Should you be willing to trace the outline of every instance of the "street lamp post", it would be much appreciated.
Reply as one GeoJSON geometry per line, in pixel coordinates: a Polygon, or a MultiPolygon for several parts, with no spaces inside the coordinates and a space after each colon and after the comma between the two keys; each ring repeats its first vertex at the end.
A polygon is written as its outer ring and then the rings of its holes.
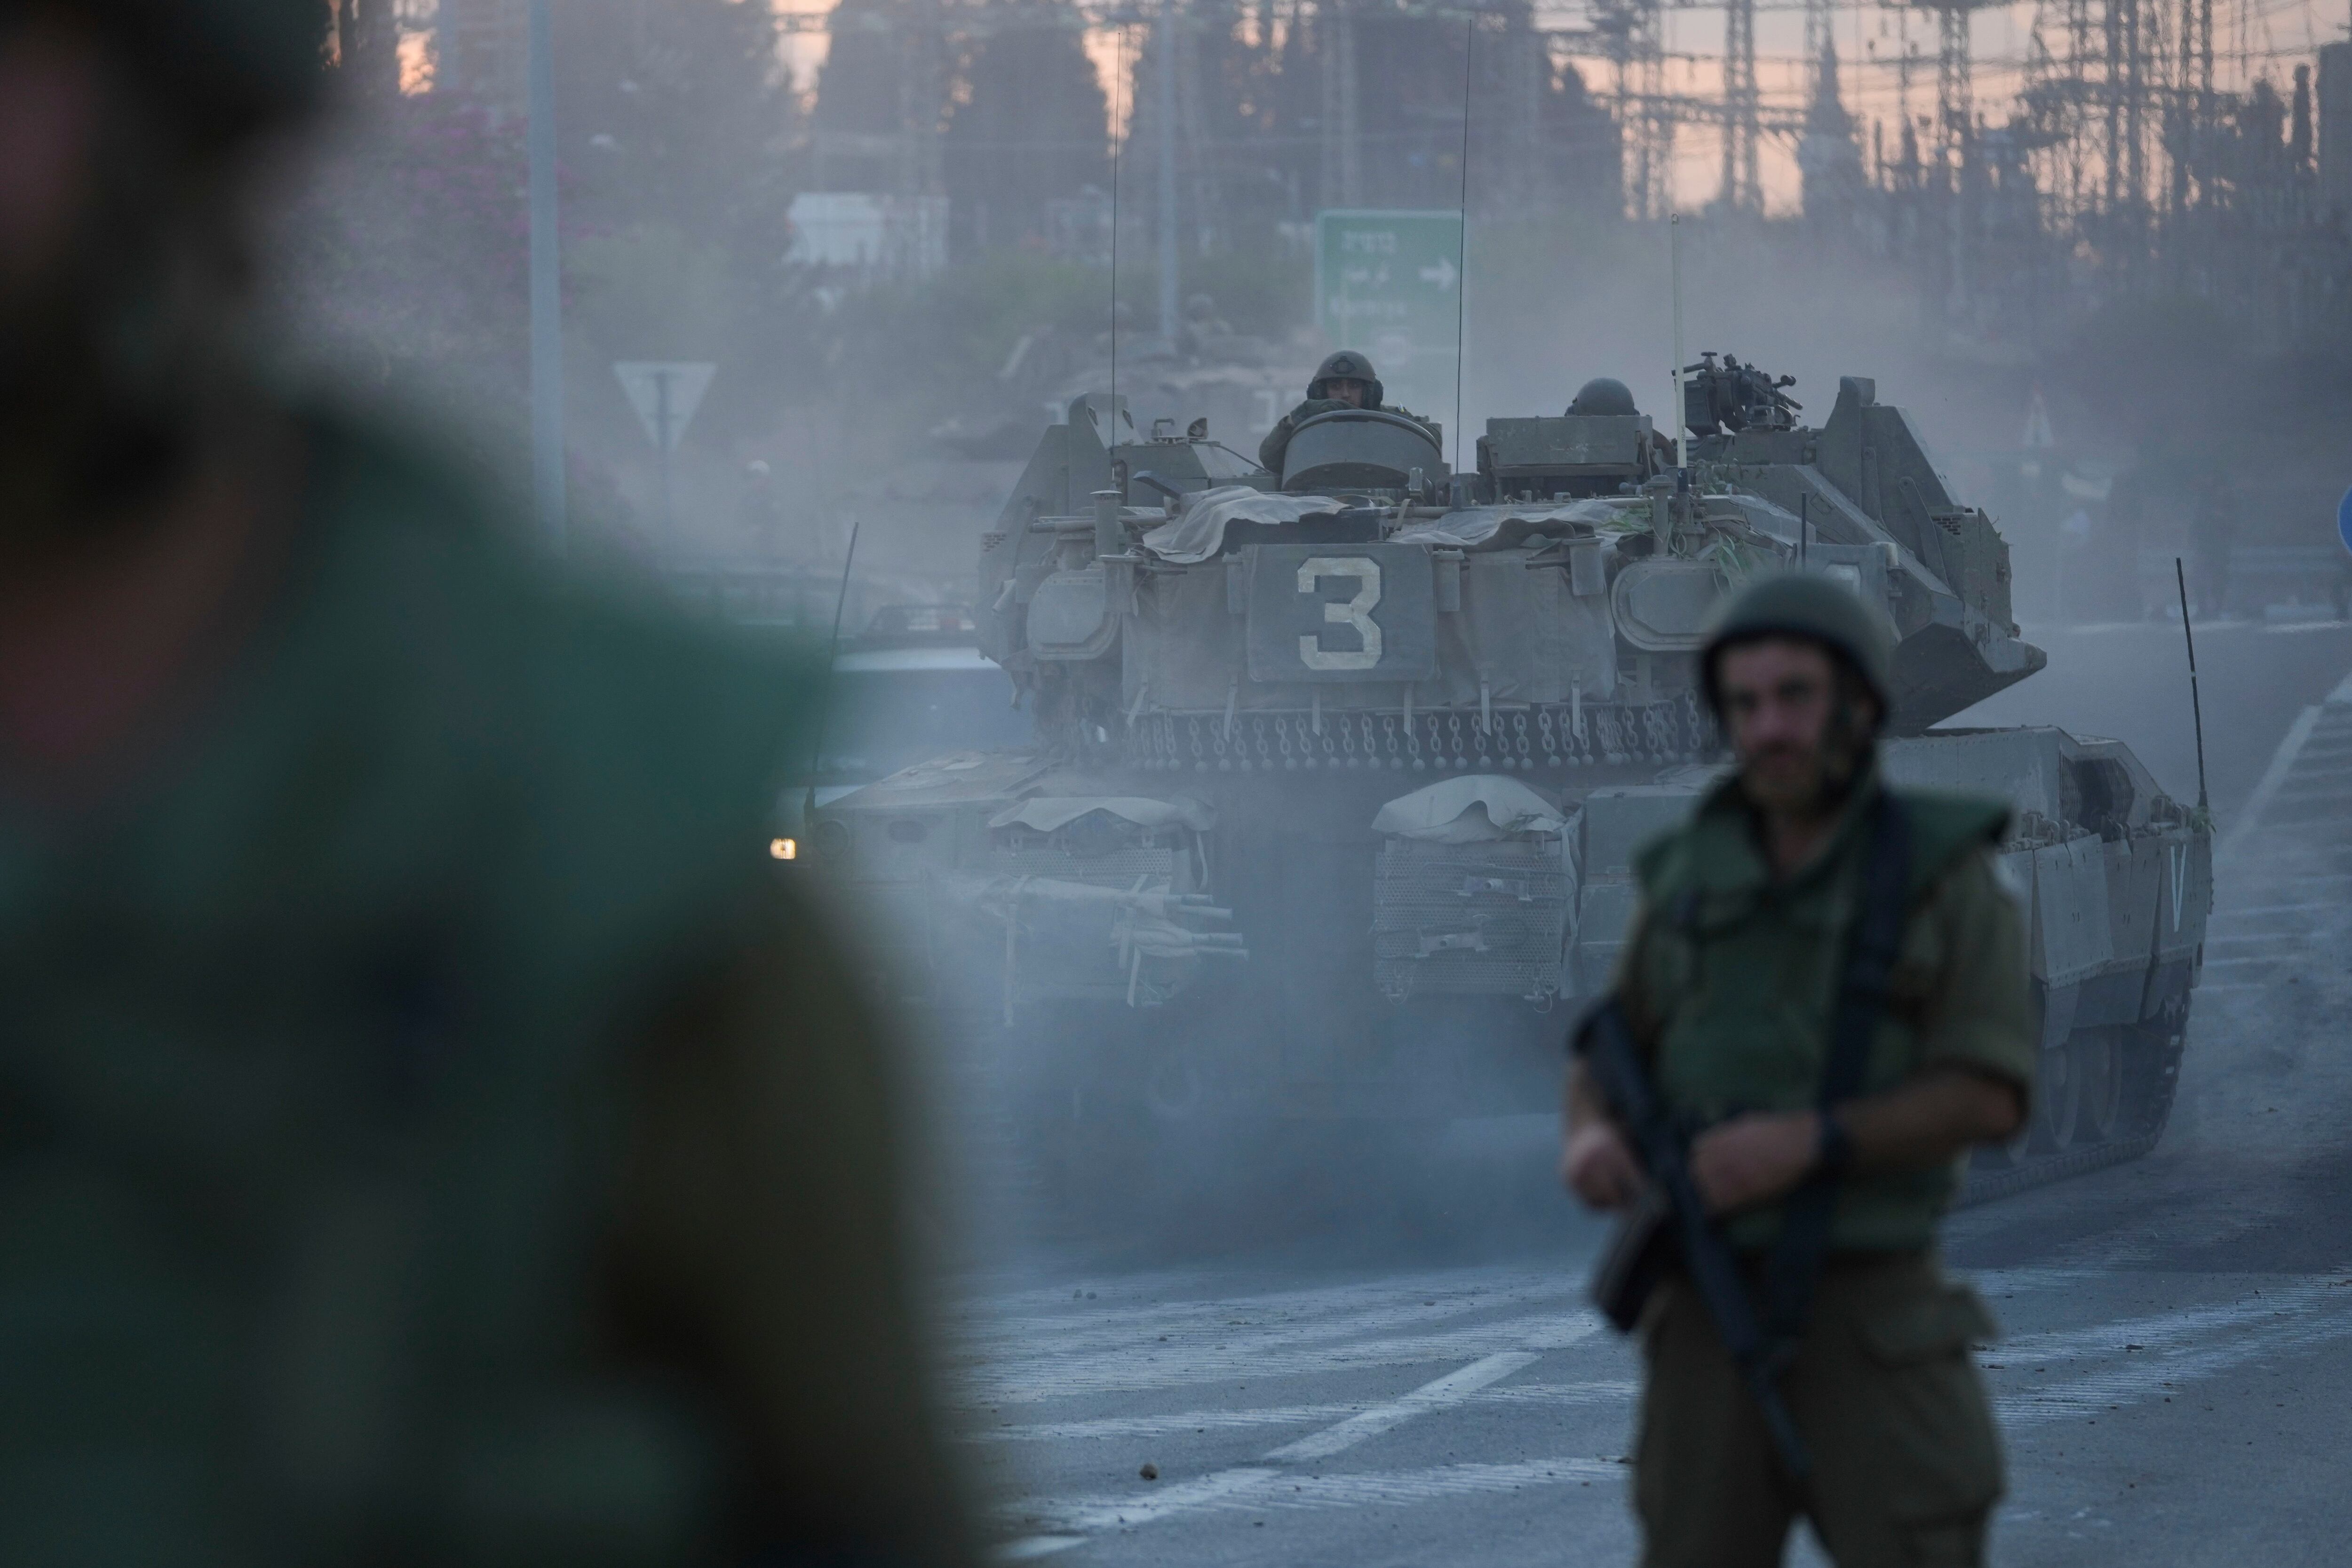
{"type": "Polygon", "coordinates": [[[1175,349],[1180,327],[1179,297],[1179,254],[1176,147],[1177,127],[1177,53],[1180,30],[1174,0],[1160,0],[1155,39],[1155,82],[1158,125],[1158,161],[1159,258],[1158,306],[1160,332],[1171,353],[1175,349]]]}

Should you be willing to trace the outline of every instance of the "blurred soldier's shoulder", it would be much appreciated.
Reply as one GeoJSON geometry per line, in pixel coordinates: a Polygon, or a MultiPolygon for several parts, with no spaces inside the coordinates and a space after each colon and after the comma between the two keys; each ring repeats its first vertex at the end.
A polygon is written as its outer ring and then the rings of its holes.
{"type": "MultiPolygon", "coordinates": [[[[378,984],[458,990],[511,1022],[628,1005],[666,982],[681,934],[751,899],[770,875],[763,846],[780,773],[815,708],[814,662],[734,639],[675,611],[655,588],[566,570],[540,552],[484,489],[397,430],[334,414],[305,413],[300,510],[228,667],[116,808],[95,809],[45,833],[61,841],[27,898],[43,900],[49,875],[75,878],[149,938],[109,955],[117,970],[171,952],[243,969],[256,993],[341,984],[362,1010],[407,1005],[359,993],[378,984]]],[[[61,893],[40,907],[53,914],[74,907],[61,893]]]]}
{"type": "Polygon", "coordinates": [[[1953,875],[1965,862],[1986,857],[2005,837],[2012,812],[2008,803],[1994,796],[1905,786],[1889,791],[1904,812],[1910,840],[1908,894],[1914,900],[1953,875]]]}
{"type": "Polygon", "coordinates": [[[341,415],[310,413],[307,497],[296,579],[288,586],[279,718],[284,724],[372,722],[384,760],[407,750],[407,766],[469,777],[529,813],[546,848],[562,844],[558,861],[659,876],[682,855],[752,864],[780,773],[815,712],[820,663],[805,647],[762,642],[686,616],[651,580],[563,566],[538,549],[487,489],[404,433],[341,415]]]}

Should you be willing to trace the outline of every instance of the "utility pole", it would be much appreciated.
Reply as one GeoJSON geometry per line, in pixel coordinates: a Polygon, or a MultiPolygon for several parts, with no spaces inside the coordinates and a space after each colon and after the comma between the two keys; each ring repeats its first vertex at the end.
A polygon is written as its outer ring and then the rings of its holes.
{"type": "Polygon", "coordinates": [[[1944,194],[1948,269],[1947,314],[1957,320],[1966,317],[1971,289],[1969,263],[1973,212],[1969,188],[1972,116],[1971,41],[1969,14],[1962,0],[1939,10],[1938,104],[1938,161],[1946,169],[1944,194]]]}
{"type": "MultiPolygon", "coordinates": [[[[1916,54],[1908,34],[1910,13],[1907,7],[1897,11],[1896,19],[1898,33],[1897,94],[1897,118],[1903,132],[1898,146],[1906,149],[1915,143],[1916,125],[1912,114],[1911,89],[1916,61],[1916,54]]],[[[1906,156],[1906,166],[1916,161],[1906,156]]]]}
{"type": "Polygon", "coordinates": [[[1727,0],[1727,37],[1725,68],[1725,139],[1723,146],[1721,189],[1724,205],[1731,210],[1761,212],[1759,143],[1760,138],[1759,98],[1756,76],[1755,37],[1755,0],[1727,0]]]}
{"type": "Polygon", "coordinates": [[[1354,30],[1348,0],[1317,0],[1318,47],[1321,61],[1321,205],[1327,207],[1354,207],[1361,202],[1354,30]]]}
{"type": "Polygon", "coordinates": [[[2122,8],[2116,0],[2106,0],[2102,8],[2105,57],[2102,81],[2105,121],[2105,212],[2111,218],[2123,202],[2122,65],[2124,57],[2122,8]]]}
{"type": "Polygon", "coordinates": [[[1974,255],[1980,177],[1973,113],[1970,12],[1990,0],[1930,0],[1939,23],[1936,157],[1941,182],[1947,277],[1946,310],[1957,318],[1967,313],[1974,292],[1974,255]]]}
{"type": "Polygon", "coordinates": [[[1177,344],[1180,322],[1178,277],[1179,261],[1176,143],[1176,54],[1180,31],[1175,13],[1176,0],[1160,0],[1155,38],[1155,99],[1158,125],[1157,167],[1159,230],[1159,324],[1160,336],[1172,353],[1177,344]]]}
{"type": "Polygon", "coordinates": [[[1937,109],[1939,146],[1950,150],[1949,155],[1955,163],[1968,138],[1972,121],[1971,34],[1969,0],[1948,0],[1936,6],[1939,19],[1938,91],[1937,109]]]}
{"type": "Polygon", "coordinates": [[[560,552],[566,544],[565,456],[555,133],[553,121],[551,0],[529,0],[527,61],[530,395],[534,510],[538,527],[548,546],[560,552]]]}
{"type": "Polygon", "coordinates": [[[2144,110],[2146,99],[2141,15],[2137,0],[2110,0],[2120,5],[2124,12],[2126,60],[2126,154],[2128,197],[2135,213],[2135,230],[2145,230],[2144,212],[2147,190],[2144,110]]]}
{"type": "Polygon", "coordinates": [[[1821,97],[1822,71],[1822,64],[1831,30],[1830,0],[1804,0],[1804,58],[1808,74],[1808,102],[1821,97]]]}

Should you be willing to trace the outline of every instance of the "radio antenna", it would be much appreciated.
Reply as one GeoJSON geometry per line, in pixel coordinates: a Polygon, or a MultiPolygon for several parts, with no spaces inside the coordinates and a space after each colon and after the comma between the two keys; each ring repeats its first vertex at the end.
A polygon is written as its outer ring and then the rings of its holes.
{"type": "Polygon", "coordinates": [[[1682,294],[1680,283],[1679,214],[1669,214],[1670,281],[1672,296],[1673,378],[1675,405],[1671,415],[1675,426],[1676,468],[1686,471],[1688,466],[1682,314],[1682,294]]]}
{"type": "Polygon", "coordinates": [[[2176,556],[2176,577],[2188,653],[2199,782],[2198,809],[2200,816],[2210,816],[2201,723],[2201,710],[2192,630],[2185,585],[2185,572],[2181,558],[2176,556]]]}
{"type": "Polygon", "coordinates": [[[835,685],[835,666],[837,657],[847,595],[863,518],[853,516],[852,523],[829,640],[827,658],[820,689],[817,720],[810,755],[809,780],[803,811],[803,822],[814,816],[816,784],[835,685]]]}
{"type": "Polygon", "coordinates": [[[1459,158],[1460,191],[1458,202],[1456,364],[1454,435],[1454,470],[1460,473],[1464,399],[1464,369],[1465,354],[1467,191],[1468,187],[1474,51],[1477,13],[1472,11],[1465,19],[1465,50],[1463,102],[1464,111],[1459,158]]]}

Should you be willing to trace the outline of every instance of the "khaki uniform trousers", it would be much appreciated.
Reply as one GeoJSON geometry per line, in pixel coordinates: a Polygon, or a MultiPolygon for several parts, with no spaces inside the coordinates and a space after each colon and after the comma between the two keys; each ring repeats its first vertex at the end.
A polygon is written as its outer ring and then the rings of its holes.
{"type": "Polygon", "coordinates": [[[1643,1330],[1647,1373],[1635,1462],[1635,1500],[1645,1535],[1644,1568],[1769,1568],[1780,1563],[1793,1520],[1807,1515],[1837,1568],[1973,1568],[1982,1563],[1988,1515],[2003,1489],[1999,1440],[1969,1345],[1992,1338],[1996,1327],[1972,1290],[1946,1278],[1932,1252],[1832,1256],[1821,1279],[1811,1323],[1781,1387],[1814,1467],[1809,1500],[1793,1489],[1773,1452],[1759,1410],[1695,1289],[1679,1274],[1662,1281],[1645,1313],[1643,1330]]]}

